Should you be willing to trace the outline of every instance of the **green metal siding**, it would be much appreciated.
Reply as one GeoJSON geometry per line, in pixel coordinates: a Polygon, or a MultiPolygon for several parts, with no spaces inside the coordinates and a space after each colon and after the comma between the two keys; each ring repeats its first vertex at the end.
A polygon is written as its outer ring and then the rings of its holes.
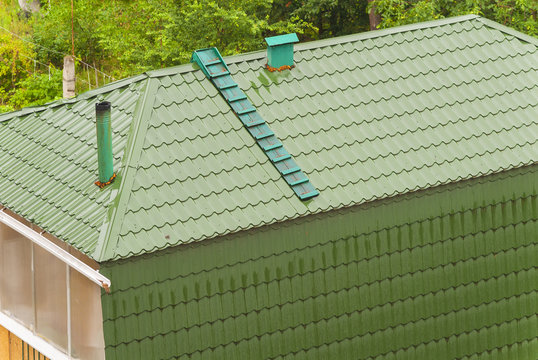
{"type": "Polygon", "coordinates": [[[291,221],[195,244],[185,245],[157,253],[104,264],[102,270],[114,285],[111,295],[103,295],[104,325],[107,359],[323,359],[327,358],[344,359],[535,359],[538,352],[538,277],[536,266],[538,251],[538,165],[446,186],[291,221]]]}

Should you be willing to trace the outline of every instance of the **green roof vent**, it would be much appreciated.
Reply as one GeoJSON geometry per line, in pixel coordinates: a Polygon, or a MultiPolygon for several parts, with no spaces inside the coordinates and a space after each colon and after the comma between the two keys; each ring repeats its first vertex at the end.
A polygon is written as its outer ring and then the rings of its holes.
{"type": "Polygon", "coordinates": [[[294,58],[293,60],[294,53],[293,44],[299,42],[298,36],[294,33],[290,33],[292,34],[288,34],[265,38],[265,40],[268,46],[267,51],[267,59],[268,57],[267,66],[270,68],[278,69],[292,67],[294,66],[294,58]]]}
{"type": "Polygon", "coordinates": [[[96,114],[96,129],[97,139],[98,161],[99,180],[94,183],[99,187],[102,188],[111,183],[112,183],[116,176],[113,171],[112,135],[111,126],[111,103],[106,101],[95,104],[96,114]]]}

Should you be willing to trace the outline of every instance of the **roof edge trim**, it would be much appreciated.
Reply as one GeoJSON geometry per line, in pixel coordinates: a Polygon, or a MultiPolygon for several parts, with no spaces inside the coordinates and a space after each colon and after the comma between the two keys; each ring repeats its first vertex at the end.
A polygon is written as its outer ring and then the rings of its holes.
{"type": "Polygon", "coordinates": [[[150,78],[154,78],[173,75],[186,73],[193,72],[200,69],[198,65],[194,63],[190,62],[188,63],[179,65],[167,68],[149,71],[146,73],[150,78]]]}
{"type": "Polygon", "coordinates": [[[477,15],[472,14],[468,15],[459,16],[424,22],[410,24],[389,28],[379,30],[362,32],[362,33],[348,35],[335,38],[331,38],[317,41],[315,46],[312,44],[315,42],[302,43],[296,44],[296,51],[307,50],[340,44],[360,40],[366,40],[393,34],[442,26],[471,20],[479,18],[481,17],[477,15]],[[337,39],[339,41],[333,41],[337,39]]]}
{"type": "Polygon", "coordinates": [[[130,195],[136,171],[136,167],[141,154],[141,149],[149,123],[150,115],[153,110],[153,104],[156,98],[154,95],[158,86],[158,82],[149,77],[146,82],[143,96],[139,99],[134,112],[133,121],[123,160],[123,168],[119,174],[120,180],[111,196],[112,205],[108,208],[108,214],[104,222],[100,232],[100,236],[95,250],[91,257],[98,262],[107,260],[115,255],[119,232],[122,224],[125,213],[125,209],[130,195]]]}
{"type": "Polygon", "coordinates": [[[479,17],[478,20],[482,22],[485,25],[505,33],[513,36],[519,39],[532,44],[538,47],[538,38],[536,38],[504,25],[483,17],[479,17]]]}

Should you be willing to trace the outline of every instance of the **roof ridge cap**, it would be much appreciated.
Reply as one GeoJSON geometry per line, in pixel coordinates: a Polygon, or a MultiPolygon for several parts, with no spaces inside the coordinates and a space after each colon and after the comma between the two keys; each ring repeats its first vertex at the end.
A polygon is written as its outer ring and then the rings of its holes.
{"type": "Polygon", "coordinates": [[[487,26],[509,35],[511,35],[521,40],[529,43],[534,45],[538,47],[538,38],[528,35],[517,30],[504,25],[492,20],[483,17],[479,17],[478,20],[487,26]]]}
{"type": "MultiPolygon", "coordinates": [[[[360,40],[364,40],[399,33],[421,29],[436,27],[481,18],[480,16],[473,14],[452,17],[435,20],[404,25],[373,31],[368,31],[352,34],[295,44],[295,50],[299,51],[325,47],[360,40]]],[[[195,72],[199,70],[198,66],[192,63],[166,68],[146,72],[149,77],[158,77],[195,72]]],[[[227,65],[241,62],[261,59],[266,56],[266,49],[251,51],[250,52],[226,56],[222,56],[227,65]]]]}
{"type": "Polygon", "coordinates": [[[80,100],[86,100],[93,97],[127,86],[136,82],[141,81],[148,77],[147,73],[143,73],[138,75],[118,80],[107,84],[98,88],[84,92],[72,98],[64,98],[52,101],[42,105],[40,105],[25,107],[19,110],[0,114],[0,123],[11,120],[16,117],[24,116],[47,110],[48,109],[76,103],[80,100]]]}
{"type": "Polygon", "coordinates": [[[130,196],[134,180],[136,169],[141,153],[141,149],[149,123],[150,116],[156,97],[154,96],[158,86],[158,82],[148,76],[146,82],[143,94],[139,99],[134,110],[130,133],[124,153],[122,161],[123,166],[122,170],[119,174],[117,183],[111,194],[111,204],[108,209],[107,214],[101,227],[97,245],[91,257],[98,262],[105,261],[115,256],[119,233],[122,225],[128,200],[130,196]]]}
{"type": "MultiPolygon", "coordinates": [[[[356,41],[374,38],[410,31],[442,26],[482,18],[478,15],[472,14],[452,17],[429,21],[410,24],[372,31],[367,31],[330,38],[295,44],[295,50],[300,51],[313,49],[356,41]]],[[[227,64],[236,63],[246,61],[254,60],[265,57],[265,49],[249,53],[240,54],[223,57],[227,64]]]]}

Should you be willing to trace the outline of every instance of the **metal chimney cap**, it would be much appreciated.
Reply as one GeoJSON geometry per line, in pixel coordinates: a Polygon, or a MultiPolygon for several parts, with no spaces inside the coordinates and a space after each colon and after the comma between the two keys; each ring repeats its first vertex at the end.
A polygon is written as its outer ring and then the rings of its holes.
{"type": "Polygon", "coordinates": [[[281,45],[290,44],[299,42],[299,40],[296,33],[291,33],[289,34],[280,35],[266,38],[265,39],[266,42],[269,47],[281,45]]]}
{"type": "Polygon", "coordinates": [[[95,107],[96,111],[105,111],[110,110],[111,106],[111,103],[107,101],[102,101],[104,102],[96,103],[95,107]]]}

